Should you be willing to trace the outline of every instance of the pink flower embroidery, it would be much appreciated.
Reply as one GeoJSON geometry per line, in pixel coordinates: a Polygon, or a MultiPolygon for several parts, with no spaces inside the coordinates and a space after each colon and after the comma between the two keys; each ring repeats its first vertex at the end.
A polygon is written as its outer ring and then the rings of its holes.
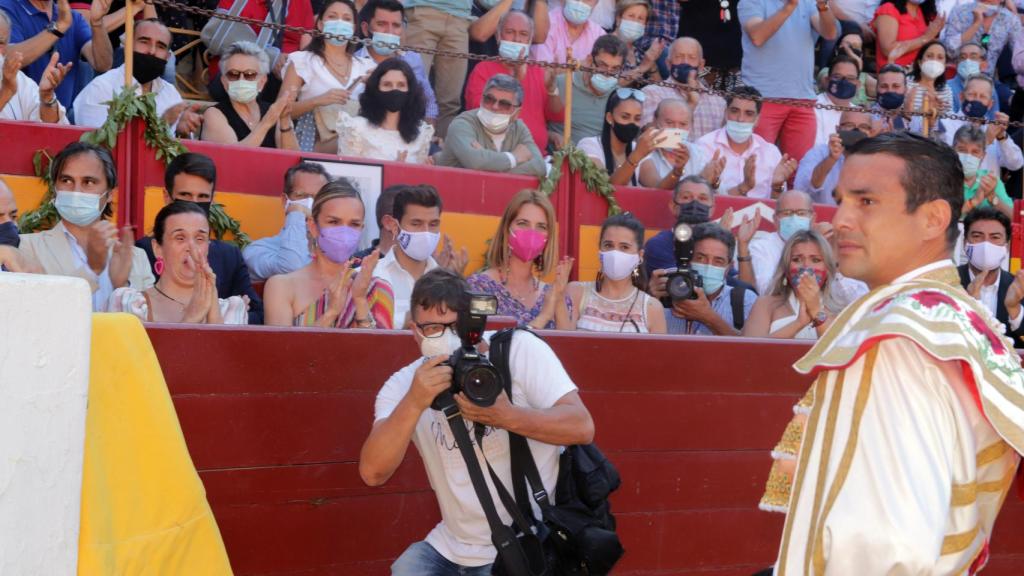
{"type": "Polygon", "coordinates": [[[871,312],[876,313],[889,305],[894,299],[894,297],[888,297],[874,307],[871,312]]]}
{"type": "Polygon", "coordinates": [[[973,311],[968,310],[966,313],[970,321],[973,328],[987,338],[991,346],[994,353],[1001,355],[1006,352],[1004,345],[998,337],[978,314],[973,311]]]}
{"type": "Polygon", "coordinates": [[[941,303],[946,304],[959,312],[960,306],[949,296],[940,292],[927,290],[913,294],[911,297],[925,307],[929,309],[933,308],[941,303]]]}

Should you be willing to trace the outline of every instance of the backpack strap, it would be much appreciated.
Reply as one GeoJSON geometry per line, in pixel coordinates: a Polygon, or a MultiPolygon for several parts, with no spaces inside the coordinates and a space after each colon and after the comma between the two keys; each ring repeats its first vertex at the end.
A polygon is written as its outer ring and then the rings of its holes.
{"type": "Polygon", "coordinates": [[[733,325],[736,330],[741,331],[745,322],[744,313],[745,295],[746,289],[743,285],[732,286],[730,297],[733,320],[733,325]]]}

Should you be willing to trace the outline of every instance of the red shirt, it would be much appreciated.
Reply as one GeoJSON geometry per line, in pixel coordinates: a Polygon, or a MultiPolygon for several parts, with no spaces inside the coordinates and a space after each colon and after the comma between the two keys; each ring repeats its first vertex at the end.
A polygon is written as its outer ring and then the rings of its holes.
{"type": "MultiPolygon", "coordinates": [[[[314,17],[310,0],[286,0],[286,11],[285,24],[309,29],[314,27],[314,17]]],[[[265,19],[269,11],[267,6],[269,3],[262,0],[248,0],[245,7],[239,15],[243,17],[257,19],[261,21],[265,19]]],[[[287,54],[300,49],[301,33],[286,30],[283,35],[281,48],[283,53],[287,54]]],[[[220,0],[219,7],[229,11],[235,0],[220,0]]],[[[260,30],[258,26],[253,26],[254,33],[259,34],[260,30]]]]}
{"type": "MultiPolygon", "coordinates": [[[[526,76],[521,82],[523,88],[524,96],[519,118],[524,122],[530,131],[535,143],[544,155],[548,143],[547,121],[562,121],[558,116],[551,114],[547,105],[548,98],[543,69],[528,65],[526,76]]],[[[466,110],[479,108],[487,80],[498,74],[514,75],[505,65],[498,62],[480,62],[473,69],[466,83],[464,94],[466,110]]]]}
{"type": "MultiPolygon", "coordinates": [[[[898,28],[896,41],[900,42],[920,37],[927,31],[928,24],[919,8],[917,17],[909,13],[901,14],[893,3],[885,2],[877,8],[872,25],[877,37],[877,18],[882,15],[889,16],[897,20],[898,28]]],[[[918,51],[911,51],[897,59],[895,63],[905,67],[913,64],[918,51]]],[[[883,52],[880,43],[876,43],[876,56],[878,69],[889,63],[888,59],[883,52]]]]}

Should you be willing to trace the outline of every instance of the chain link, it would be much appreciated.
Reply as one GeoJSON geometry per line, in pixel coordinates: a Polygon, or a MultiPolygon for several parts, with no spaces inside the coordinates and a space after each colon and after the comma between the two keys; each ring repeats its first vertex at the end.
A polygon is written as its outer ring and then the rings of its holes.
{"type": "MultiPolygon", "coordinates": [[[[358,38],[328,33],[315,29],[310,29],[240,16],[184,4],[175,0],[143,0],[148,4],[153,4],[209,19],[214,18],[284,32],[292,32],[370,47],[375,42],[370,38],[358,38]]],[[[387,47],[428,55],[486,62],[498,62],[512,68],[524,65],[553,70],[562,73],[566,71],[577,71],[623,78],[623,73],[611,74],[597,68],[585,66],[575,59],[565,63],[541,61],[527,58],[521,59],[512,59],[496,56],[404,45],[382,44],[387,47]]],[[[977,125],[994,124],[1006,127],[1024,127],[1024,122],[999,122],[948,113],[937,114],[933,112],[887,110],[870,110],[874,114],[891,118],[899,116],[955,120],[973,123],[977,125]]],[[[866,111],[861,107],[823,104],[813,100],[769,97],[760,97],[760,102],[798,108],[860,112],[866,111]]],[[[653,81],[637,78],[632,81],[640,84],[666,87],[680,91],[718,96],[727,100],[734,93],[702,86],[691,86],[668,81],[653,81]]]]}

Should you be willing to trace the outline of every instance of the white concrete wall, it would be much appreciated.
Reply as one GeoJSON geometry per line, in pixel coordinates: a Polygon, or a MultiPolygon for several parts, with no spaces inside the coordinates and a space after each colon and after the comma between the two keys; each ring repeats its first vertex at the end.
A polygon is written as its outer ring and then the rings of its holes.
{"type": "Polygon", "coordinates": [[[91,295],[84,279],[0,272],[0,575],[74,575],[77,569],[79,522],[86,407],[89,374],[91,321],[91,295]]]}

